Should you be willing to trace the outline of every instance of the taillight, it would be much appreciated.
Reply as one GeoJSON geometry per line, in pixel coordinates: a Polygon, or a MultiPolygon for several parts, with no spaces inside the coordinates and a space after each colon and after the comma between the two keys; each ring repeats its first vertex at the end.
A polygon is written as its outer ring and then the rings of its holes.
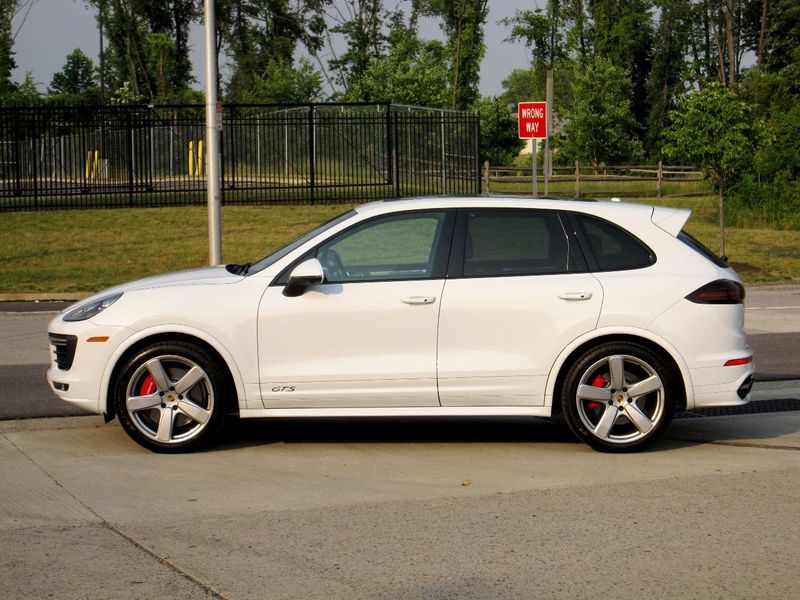
{"type": "Polygon", "coordinates": [[[745,296],[745,289],[740,283],[730,280],[722,279],[706,284],[685,297],[692,302],[702,304],[739,304],[743,303],[745,296]]]}

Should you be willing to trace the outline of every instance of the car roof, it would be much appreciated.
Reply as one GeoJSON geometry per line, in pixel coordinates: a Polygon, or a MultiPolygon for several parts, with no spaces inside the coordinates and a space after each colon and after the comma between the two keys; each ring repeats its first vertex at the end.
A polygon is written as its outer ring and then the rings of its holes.
{"type": "Polygon", "coordinates": [[[691,215],[691,209],[667,207],[617,201],[578,200],[572,199],[533,199],[528,197],[510,196],[473,196],[471,197],[426,197],[386,200],[365,204],[355,208],[357,213],[366,217],[416,210],[450,209],[457,208],[502,208],[539,209],[571,211],[594,215],[627,227],[639,228],[655,225],[676,237],[691,215]]]}
{"type": "Polygon", "coordinates": [[[576,211],[599,215],[611,213],[619,218],[626,214],[651,217],[654,207],[650,205],[609,201],[558,199],[536,199],[514,196],[474,196],[472,197],[425,197],[380,201],[361,205],[355,208],[358,213],[366,215],[374,215],[413,210],[467,208],[519,208],[576,211]]]}

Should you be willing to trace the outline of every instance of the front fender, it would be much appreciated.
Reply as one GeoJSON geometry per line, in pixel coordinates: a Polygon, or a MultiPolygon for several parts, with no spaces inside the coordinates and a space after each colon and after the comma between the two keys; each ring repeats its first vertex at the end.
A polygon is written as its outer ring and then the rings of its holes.
{"type": "Polygon", "coordinates": [[[222,357],[231,375],[236,391],[240,409],[246,407],[246,390],[241,373],[232,354],[220,340],[197,328],[178,324],[161,324],[137,331],[120,343],[110,357],[104,369],[100,385],[101,394],[99,400],[99,407],[105,415],[112,414],[113,407],[108,406],[112,399],[111,384],[115,369],[121,359],[132,347],[149,338],[161,337],[173,334],[195,338],[209,345],[222,357]]]}

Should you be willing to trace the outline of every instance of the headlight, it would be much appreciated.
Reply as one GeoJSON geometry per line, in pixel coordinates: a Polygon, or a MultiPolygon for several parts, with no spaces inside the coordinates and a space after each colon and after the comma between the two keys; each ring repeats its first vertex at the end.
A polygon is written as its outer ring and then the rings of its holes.
{"type": "Polygon", "coordinates": [[[63,316],[63,320],[70,322],[87,320],[95,316],[110,306],[122,296],[122,292],[111,295],[105,296],[80,306],[72,310],[63,316]]]}

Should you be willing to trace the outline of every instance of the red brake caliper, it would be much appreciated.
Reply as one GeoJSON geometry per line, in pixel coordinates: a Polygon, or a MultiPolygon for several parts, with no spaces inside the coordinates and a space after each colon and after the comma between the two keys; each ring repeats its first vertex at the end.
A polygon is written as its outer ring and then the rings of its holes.
{"type": "MultiPolygon", "coordinates": [[[[605,387],[606,383],[606,378],[602,375],[597,375],[591,383],[591,386],[600,388],[605,387]]],[[[592,410],[600,406],[600,403],[596,401],[589,401],[587,405],[588,409],[592,410]]]]}
{"type": "Polygon", "coordinates": [[[150,395],[156,393],[157,389],[156,384],[152,375],[148,374],[149,375],[145,378],[140,387],[139,393],[141,396],[145,396],[150,395]]]}

